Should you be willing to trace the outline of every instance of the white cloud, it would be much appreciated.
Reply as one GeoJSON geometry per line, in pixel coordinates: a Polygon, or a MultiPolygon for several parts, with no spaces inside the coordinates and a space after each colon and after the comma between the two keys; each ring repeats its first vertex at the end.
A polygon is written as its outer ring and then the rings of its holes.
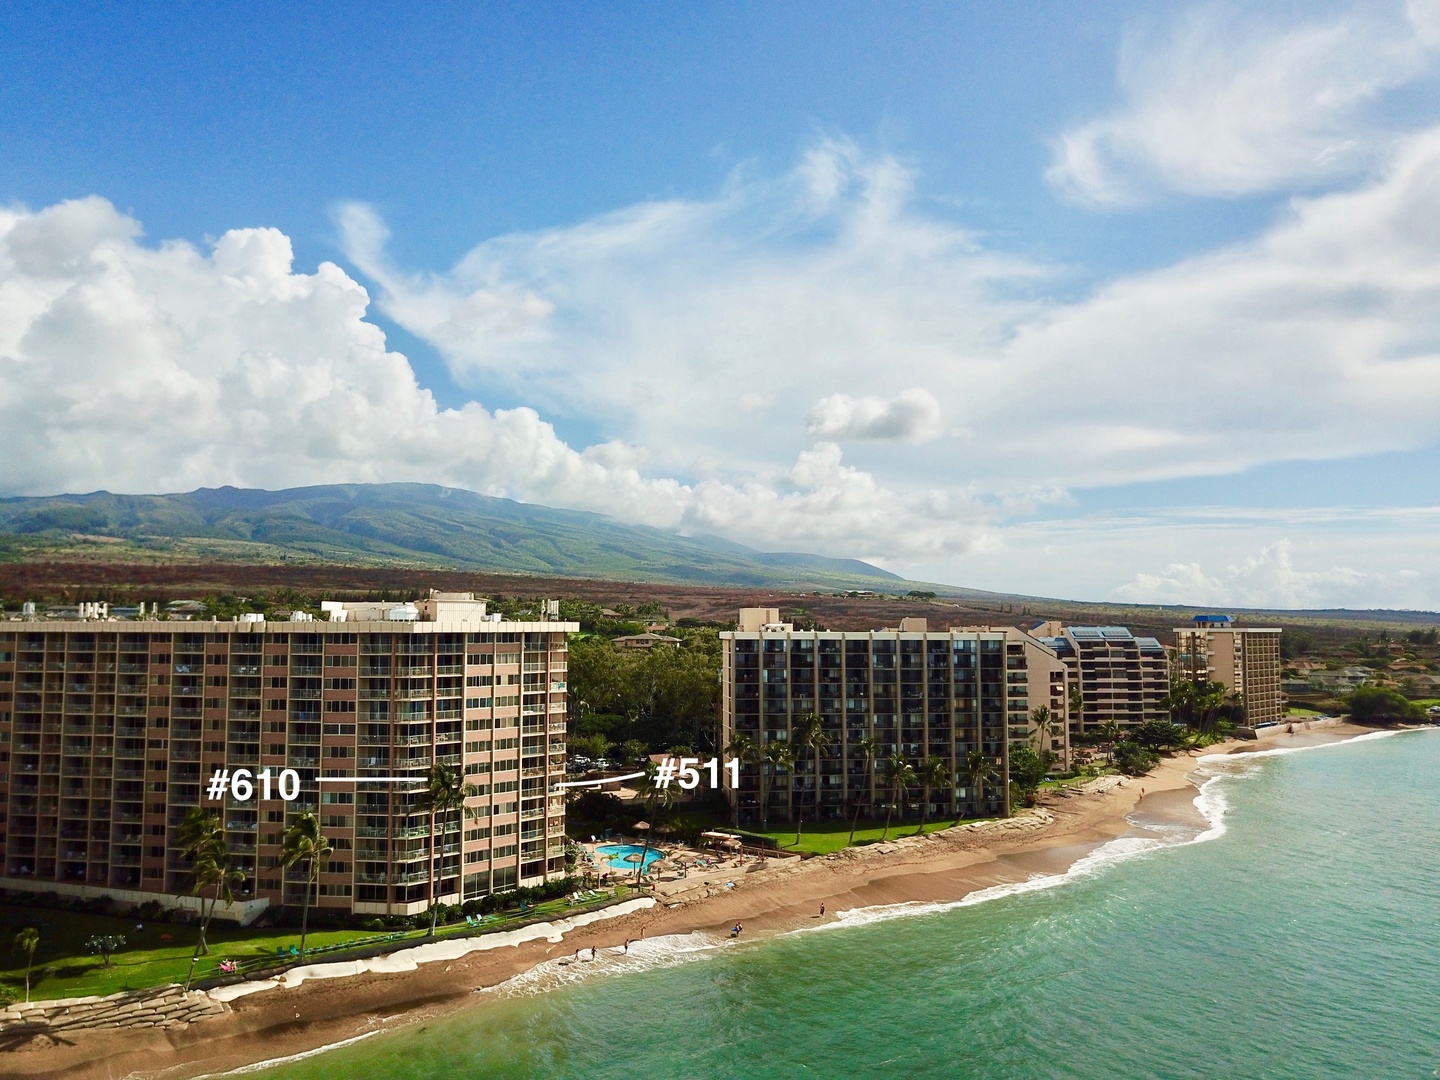
{"type": "Polygon", "coordinates": [[[841,393],[821,398],[806,416],[806,433],[812,437],[836,440],[893,440],[920,442],[931,440],[940,433],[940,406],[932,394],[922,388],[914,388],[901,393],[891,400],[870,396],[854,398],[841,393]]]}
{"type": "Polygon", "coordinates": [[[1215,5],[1190,11],[1160,34],[1133,34],[1122,50],[1119,77],[1124,101],[1114,112],[1065,132],[1055,141],[1054,159],[1046,176],[1055,188],[1078,203],[1118,206],[1142,200],[1158,188],[1203,195],[1236,195],[1272,190],[1281,185],[1345,178],[1383,158],[1393,136],[1365,110],[1383,94],[1428,72],[1437,38],[1432,2],[1412,3],[1408,20],[1376,6],[1357,7],[1326,19],[1287,25],[1215,5]]]}
{"type": "Polygon", "coordinates": [[[1137,572],[1132,581],[1113,590],[1110,598],[1122,602],[1205,605],[1240,607],[1312,608],[1336,605],[1336,597],[1374,597],[1385,584],[1382,576],[1341,566],[1315,571],[1301,571],[1293,564],[1290,542],[1281,540],[1213,574],[1205,572],[1200,563],[1175,563],[1156,573],[1137,572]]]}
{"type": "MultiPolygon", "coordinates": [[[[531,408],[488,411],[477,403],[441,410],[401,354],[386,349],[383,332],[365,319],[369,295],[339,267],[325,262],[312,275],[294,272],[289,239],[272,228],[228,231],[206,254],[185,243],[140,244],[140,225],[97,197],[32,211],[0,212],[0,429],[5,432],[0,489],[12,495],[103,488],[141,493],[222,484],[274,487],[310,483],[412,480],[439,483],[568,507],[596,510],[651,525],[724,531],[758,543],[791,544],[799,536],[844,554],[859,548],[897,557],[964,550],[980,527],[979,513],[959,499],[890,490],[865,471],[843,466],[833,445],[800,455],[792,467],[694,484],[644,474],[650,451],[616,440],[576,452],[531,408]]],[[[472,319],[466,333],[525,334],[522,297],[519,318],[472,319]]]]}
{"type": "Polygon", "coordinates": [[[647,204],[565,229],[495,238],[477,246],[449,274],[421,275],[397,271],[379,249],[351,241],[350,254],[379,282],[381,307],[407,329],[437,344],[460,381],[526,395],[558,414],[584,414],[616,438],[652,449],[655,468],[677,475],[736,481],[793,460],[815,440],[866,440],[850,450],[869,468],[884,469],[898,488],[963,490],[1002,497],[1038,488],[1069,488],[1238,471],[1265,462],[1411,448],[1432,440],[1440,393],[1440,270],[1432,255],[1440,227],[1439,128],[1403,139],[1382,176],[1352,191],[1297,202],[1254,240],[1106,283],[1074,303],[1037,298],[1051,271],[988,251],[975,236],[915,207],[901,166],[828,143],[776,181],[738,177],[712,200],[647,204]],[[449,312],[479,290],[547,314],[513,336],[485,326],[457,342],[449,312]],[[925,388],[890,399],[875,393],[879,386],[925,388]]]}
{"type": "MultiPolygon", "coordinates": [[[[1235,587],[1221,570],[1284,538],[1319,592],[1370,602],[1440,603],[1421,559],[1379,570],[1376,540],[1393,561],[1396,540],[1384,531],[1314,549],[1335,524],[1233,525],[1224,557],[1212,554],[1207,523],[1135,529],[1132,542],[1082,521],[1064,545],[1039,543],[1044,531],[996,521],[1064,501],[1066,489],[1238,470],[1266,462],[1419,447],[1434,438],[1440,379],[1440,130],[1398,140],[1384,171],[1350,191],[1297,202],[1251,241],[1102,284],[1076,301],[1043,297],[1053,269],[1000,254],[912,197],[913,176],[897,162],[827,141],[780,178],[737,174],[714,198],[640,205],[567,228],[488,239],[447,273],[404,272],[388,262],[379,218],[354,206],[342,214],[349,256],[374,279],[385,311],[438,349],[479,400],[498,387],[540,409],[440,408],[367,317],[368,292],[335,264],[295,273],[288,239],[272,229],[235,230],[204,252],[184,243],[141,244],[138,225],[98,198],[35,211],[0,210],[0,490],[17,493],[105,487],[136,492],[223,483],[266,486],[338,481],[423,480],[615,515],[624,520],[719,533],[755,545],[864,557],[927,578],[1051,595],[1107,595],[1144,572],[1162,589],[1235,587]],[[546,419],[582,415],[602,436],[591,448],[567,446],[546,419]],[[1352,586],[1330,573],[1347,566],[1369,575],[1352,586]],[[1200,576],[1161,568],[1198,562],[1200,576]]],[[[1429,520],[1407,547],[1433,551],[1440,530],[1429,520]]]]}

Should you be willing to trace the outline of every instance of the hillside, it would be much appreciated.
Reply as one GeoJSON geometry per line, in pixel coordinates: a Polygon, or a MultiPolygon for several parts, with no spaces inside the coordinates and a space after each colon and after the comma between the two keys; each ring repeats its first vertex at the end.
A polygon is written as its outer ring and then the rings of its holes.
{"type": "Polygon", "coordinates": [[[864,562],[799,553],[766,553],[714,537],[686,537],[674,532],[622,524],[601,515],[524,504],[462,490],[422,484],[356,484],[269,491],[226,487],[163,495],[88,494],[0,499],[0,560],[100,558],[107,562],[199,562],[414,567],[689,584],[857,589],[903,593],[916,584],[864,562]]]}

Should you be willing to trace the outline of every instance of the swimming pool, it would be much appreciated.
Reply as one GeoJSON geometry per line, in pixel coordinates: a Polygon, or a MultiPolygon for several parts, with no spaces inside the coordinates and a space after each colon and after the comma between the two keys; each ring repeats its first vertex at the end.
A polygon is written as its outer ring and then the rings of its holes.
{"type": "Polygon", "coordinates": [[[655,861],[663,858],[663,853],[653,847],[645,848],[640,845],[616,844],[607,844],[596,847],[597,853],[605,859],[612,869],[634,871],[639,863],[643,851],[646,872],[655,861]]]}

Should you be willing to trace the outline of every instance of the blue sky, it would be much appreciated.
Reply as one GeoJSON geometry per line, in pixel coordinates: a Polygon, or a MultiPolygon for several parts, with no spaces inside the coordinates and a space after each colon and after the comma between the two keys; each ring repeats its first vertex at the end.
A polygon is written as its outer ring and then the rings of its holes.
{"type": "Polygon", "coordinates": [[[1440,10],[1420,0],[1399,4],[663,5],[145,5],[86,11],[17,2],[0,14],[0,418],[27,431],[0,469],[7,494],[420,478],[779,548],[863,557],[929,580],[1049,595],[1235,605],[1440,607],[1435,528],[1440,315],[1433,237],[1440,10]],[[121,461],[104,449],[117,430],[137,448],[121,461]]]}

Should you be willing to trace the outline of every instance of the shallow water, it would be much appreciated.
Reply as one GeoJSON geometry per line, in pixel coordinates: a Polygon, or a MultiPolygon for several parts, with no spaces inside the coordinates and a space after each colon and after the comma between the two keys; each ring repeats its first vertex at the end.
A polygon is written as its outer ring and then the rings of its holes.
{"type": "Polygon", "coordinates": [[[965,1077],[1409,1077],[1440,1074],[1440,734],[1430,730],[1298,752],[1211,760],[1199,804],[1212,825],[1200,834],[1172,829],[1162,841],[1128,838],[1105,845],[1065,876],[987,890],[950,905],[908,905],[843,913],[837,924],[739,945],[702,935],[647,941],[589,964],[551,964],[478,997],[485,1007],[251,1074],[287,1078],[363,1075],[369,1080],[440,1077],[824,1076],[965,1077]]]}

